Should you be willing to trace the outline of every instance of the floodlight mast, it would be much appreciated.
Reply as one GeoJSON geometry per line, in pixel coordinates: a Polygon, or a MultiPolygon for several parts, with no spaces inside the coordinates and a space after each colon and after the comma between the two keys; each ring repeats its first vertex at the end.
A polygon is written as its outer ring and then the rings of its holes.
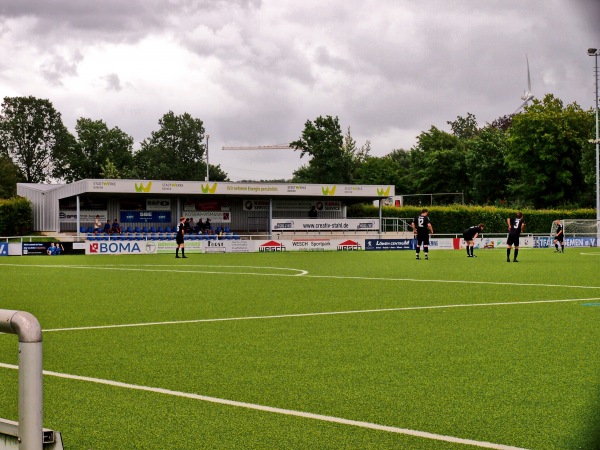
{"type": "Polygon", "coordinates": [[[209,180],[209,149],[208,144],[210,135],[208,133],[206,136],[206,144],[205,148],[206,152],[206,176],[205,181],[208,182],[209,180]]]}
{"type": "MultiPolygon", "coordinates": [[[[596,212],[597,228],[600,223],[600,174],[599,137],[599,123],[598,102],[599,88],[598,83],[599,79],[598,64],[598,57],[600,54],[599,50],[595,48],[588,48],[588,56],[595,56],[595,134],[595,145],[596,167],[596,212]]],[[[598,241],[600,238],[600,229],[598,229],[597,238],[597,245],[600,245],[598,241]]]]}

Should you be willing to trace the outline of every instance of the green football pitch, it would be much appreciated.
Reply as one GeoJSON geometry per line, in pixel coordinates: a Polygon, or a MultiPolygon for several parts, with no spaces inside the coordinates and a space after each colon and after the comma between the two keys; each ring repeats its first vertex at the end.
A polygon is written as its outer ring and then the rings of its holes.
{"type": "MultiPolygon", "coordinates": [[[[36,316],[43,328],[44,374],[44,426],[61,432],[66,449],[464,449],[474,448],[594,449],[600,426],[600,249],[570,248],[560,255],[549,249],[521,249],[518,263],[507,263],[504,249],[476,251],[477,258],[467,258],[465,251],[431,251],[429,260],[415,260],[413,251],[221,254],[194,254],[183,260],[172,255],[108,256],[6,257],[0,259],[0,308],[27,311],[36,316]]],[[[0,417],[18,421],[18,338],[12,334],[0,335],[0,417]]]]}

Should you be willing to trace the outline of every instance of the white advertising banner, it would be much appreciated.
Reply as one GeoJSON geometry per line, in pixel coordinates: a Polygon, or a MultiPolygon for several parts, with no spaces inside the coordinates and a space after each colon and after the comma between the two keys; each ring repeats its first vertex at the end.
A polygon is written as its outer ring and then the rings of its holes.
{"type": "Polygon", "coordinates": [[[318,184],[260,183],[205,182],[195,181],[130,180],[86,180],[88,192],[156,194],[162,193],[177,194],[231,195],[274,196],[286,196],[291,197],[295,196],[342,197],[386,197],[395,195],[395,185],[352,185],[318,184]]]}
{"type": "Polygon", "coordinates": [[[277,239],[262,241],[255,241],[257,252],[276,252],[299,251],[349,251],[364,250],[364,240],[360,240],[352,238],[344,239],[300,239],[284,240],[277,239]]]}
{"type": "Polygon", "coordinates": [[[429,248],[434,249],[454,249],[454,238],[434,238],[430,237],[429,248]]]}
{"type": "MultiPolygon", "coordinates": [[[[94,223],[97,214],[100,216],[101,225],[107,222],[107,211],[87,210],[80,210],[80,223],[94,223]]],[[[59,221],[62,223],[77,223],[77,211],[69,210],[61,210],[59,213],[59,221]]]]}
{"type": "Polygon", "coordinates": [[[379,219],[272,219],[272,230],[275,231],[379,231],[379,219]]]}

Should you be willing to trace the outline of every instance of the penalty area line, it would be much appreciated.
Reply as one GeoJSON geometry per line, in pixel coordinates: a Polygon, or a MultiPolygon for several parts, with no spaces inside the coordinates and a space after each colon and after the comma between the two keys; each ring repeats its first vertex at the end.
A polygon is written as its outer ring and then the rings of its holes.
{"type": "MultiPolygon", "coordinates": [[[[526,450],[519,447],[461,438],[422,431],[384,425],[307,412],[280,408],[213,397],[161,388],[151,387],[95,378],[44,370],[43,375],[66,379],[87,382],[115,387],[161,394],[219,404],[272,413],[352,426],[374,430],[406,435],[433,440],[499,450],[526,450]]],[[[18,366],[10,364],[0,363],[0,367],[18,370],[18,366]]]]}

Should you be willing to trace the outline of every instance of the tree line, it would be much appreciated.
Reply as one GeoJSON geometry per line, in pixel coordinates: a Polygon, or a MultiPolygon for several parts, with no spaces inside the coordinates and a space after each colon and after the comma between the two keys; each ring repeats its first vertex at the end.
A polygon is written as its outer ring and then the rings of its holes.
{"type": "MultiPolygon", "coordinates": [[[[519,114],[504,116],[480,127],[472,113],[448,122],[450,132],[434,126],[418,135],[416,144],[411,149],[396,149],[381,157],[372,156],[370,141],[361,146],[353,139],[349,128],[343,133],[338,117],[326,116],[306,121],[301,136],[289,145],[310,160],[295,171],[290,182],[341,184],[376,184],[395,185],[397,193],[406,195],[445,192],[461,192],[469,204],[543,208],[565,206],[583,207],[595,204],[595,150],[591,141],[594,136],[594,110],[584,110],[575,103],[567,105],[550,93],[541,100],[536,99],[519,114]]],[[[203,180],[206,172],[203,122],[187,113],[176,115],[170,110],[158,121],[159,128],[140,143],[139,151],[133,151],[134,139],[117,127],[110,128],[101,120],[78,118],[74,135],[68,131],[50,101],[31,97],[5,97],[0,115],[0,197],[14,196],[16,182],[44,182],[55,180],[70,182],[86,178],[114,178],[203,180]]],[[[210,165],[210,180],[228,181],[228,176],[220,167],[210,165]]]]}

